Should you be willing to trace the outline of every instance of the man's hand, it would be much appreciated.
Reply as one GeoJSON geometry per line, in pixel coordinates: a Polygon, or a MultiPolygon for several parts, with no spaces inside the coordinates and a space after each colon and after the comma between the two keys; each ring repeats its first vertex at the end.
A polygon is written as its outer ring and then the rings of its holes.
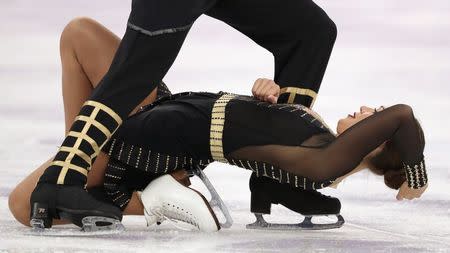
{"type": "Polygon", "coordinates": [[[401,200],[406,199],[411,200],[415,198],[420,198],[421,196],[424,192],[427,189],[428,185],[425,185],[425,186],[418,189],[409,188],[407,182],[404,182],[400,188],[396,198],[398,199],[396,200],[401,200]]]}
{"type": "Polygon", "coordinates": [[[252,93],[254,97],[258,98],[259,100],[264,101],[275,104],[276,103],[280,94],[280,86],[278,85],[272,80],[264,78],[260,78],[256,80],[252,89],[252,93]]]}

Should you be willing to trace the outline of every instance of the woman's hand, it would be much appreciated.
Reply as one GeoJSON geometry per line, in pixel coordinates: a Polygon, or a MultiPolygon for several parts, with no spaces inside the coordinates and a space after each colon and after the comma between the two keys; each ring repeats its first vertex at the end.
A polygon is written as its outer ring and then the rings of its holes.
{"type": "Polygon", "coordinates": [[[268,102],[273,104],[277,103],[278,98],[280,93],[280,86],[278,85],[272,80],[264,78],[260,78],[256,80],[252,89],[252,93],[254,97],[258,98],[259,100],[268,102]]]}
{"type": "Polygon", "coordinates": [[[429,185],[425,185],[425,186],[418,189],[409,188],[407,182],[404,182],[400,188],[396,198],[398,199],[396,200],[401,200],[406,199],[411,200],[415,198],[420,198],[423,193],[424,193],[428,186],[429,185]]]}

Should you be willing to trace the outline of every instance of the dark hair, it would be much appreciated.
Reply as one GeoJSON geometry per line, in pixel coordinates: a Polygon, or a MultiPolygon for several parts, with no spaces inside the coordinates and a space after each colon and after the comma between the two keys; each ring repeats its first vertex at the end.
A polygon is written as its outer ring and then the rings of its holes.
{"type": "MultiPolygon", "coordinates": [[[[402,165],[402,161],[400,155],[392,141],[388,140],[385,144],[381,151],[376,154],[370,158],[369,163],[369,169],[374,173],[378,175],[383,175],[385,184],[390,188],[395,189],[399,189],[406,180],[405,172],[402,165]]],[[[423,130],[420,124],[416,119],[415,121],[418,127],[422,145],[425,145],[425,140],[423,130]]]]}

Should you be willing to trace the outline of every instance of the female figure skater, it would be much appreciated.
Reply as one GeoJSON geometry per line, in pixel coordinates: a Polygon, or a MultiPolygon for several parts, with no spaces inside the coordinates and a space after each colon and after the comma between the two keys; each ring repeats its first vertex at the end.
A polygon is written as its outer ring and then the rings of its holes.
{"type": "MultiPolygon", "coordinates": [[[[336,137],[317,113],[301,105],[273,104],[262,102],[251,97],[224,93],[197,93],[189,92],[164,97],[129,118],[123,125],[106,148],[111,158],[107,173],[113,175],[105,187],[107,191],[118,191],[118,187],[111,187],[111,182],[120,182],[118,178],[125,174],[124,165],[134,167],[150,175],[161,175],[178,169],[203,168],[213,161],[226,162],[255,172],[258,177],[268,177],[276,180],[281,184],[288,184],[295,188],[316,189],[334,185],[348,174],[367,167],[376,173],[384,176],[386,185],[399,191],[397,199],[411,199],[420,197],[427,187],[428,182],[423,153],[425,142],[423,132],[410,106],[401,104],[386,108],[382,107],[377,110],[362,106],[359,112],[339,121],[336,137]]],[[[252,212],[265,213],[270,207],[273,193],[265,191],[252,191],[252,212]]],[[[120,204],[124,200],[118,200],[116,204],[120,204]]]]}

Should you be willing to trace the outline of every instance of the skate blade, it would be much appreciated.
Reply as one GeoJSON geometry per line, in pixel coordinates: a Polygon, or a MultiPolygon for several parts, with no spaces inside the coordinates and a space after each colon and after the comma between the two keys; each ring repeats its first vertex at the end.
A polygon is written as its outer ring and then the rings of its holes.
{"type": "Polygon", "coordinates": [[[103,217],[89,216],[83,218],[82,221],[83,226],[81,229],[77,228],[45,228],[43,220],[37,219],[33,219],[29,222],[32,227],[31,230],[26,233],[26,235],[41,236],[66,237],[87,237],[98,236],[113,235],[118,234],[126,230],[119,220],[103,217]]]}
{"type": "Polygon", "coordinates": [[[233,225],[233,220],[226,205],[220,197],[220,196],[215,189],[212,184],[204,173],[200,168],[197,168],[192,172],[200,178],[210,193],[211,197],[211,199],[209,203],[212,209],[216,208],[219,209],[225,220],[224,222],[219,221],[220,227],[223,228],[229,228],[233,225]]]}
{"type": "Polygon", "coordinates": [[[108,232],[112,231],[117,232],[121,232],[125,230],[125,229],[120,220],[104,217],[91,216],[87,216],[82,219],[83,227],[82,226],[82,231],[91,233],[100,232],[108,232]]]}
{"type": "Polygon", "coordinates": [[[287,224],[269,223],[263,218],[261,214],[255,214],[257,220],[253,223],[246,226],[247,229],[273,230],[283,230],[287,231],[304,230],[321,230],[334,229],[342,227],[345,222],[344,218],[340,214],[336,215],[337,219],[336,223],[322,224],[316,224],[311,222],[312,216],[306,216],[302,223],[294,224],[287,224]]]}

